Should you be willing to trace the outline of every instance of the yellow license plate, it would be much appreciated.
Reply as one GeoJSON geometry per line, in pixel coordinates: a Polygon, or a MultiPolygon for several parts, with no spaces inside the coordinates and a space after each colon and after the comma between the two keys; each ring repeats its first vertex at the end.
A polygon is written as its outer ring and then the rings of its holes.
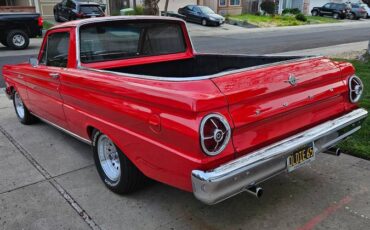
{"type": "Polygon", "coordinates": [[[298,149],[288,156],[287,161],[287,168],[288,172],[291,172],[315,160],[314,144],[313,143],[309,143],[311,144],[308,144],[299,149],[298,149]]]}

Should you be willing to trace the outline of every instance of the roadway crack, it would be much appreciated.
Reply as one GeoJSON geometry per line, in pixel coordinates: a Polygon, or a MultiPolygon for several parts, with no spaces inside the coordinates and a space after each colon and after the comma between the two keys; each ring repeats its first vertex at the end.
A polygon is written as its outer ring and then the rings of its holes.
{"type": "Polygon", "coordinates": [[[22,155],[36,168],[45,179],[47,181],[54,187],[57,191],[67,202],[79,215],[90,228],[94,230],[101,230],[100,226],[94,221],[91,217],[74,199],[67,191],[63,186],[56,181],[55,177],[52,177],[49,172],[38,163],[27,150],[22,147],[20,143],[18,143],[1,125],[0,127],[0,132],[12,143],[15,148],[19,150],[22,155]]]}

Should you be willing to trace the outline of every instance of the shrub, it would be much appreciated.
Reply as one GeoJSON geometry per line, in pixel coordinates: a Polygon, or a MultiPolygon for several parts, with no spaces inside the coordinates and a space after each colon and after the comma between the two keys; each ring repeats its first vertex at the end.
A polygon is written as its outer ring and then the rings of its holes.
{"type": "Polygon", "coordinates": [[[141,6],[136,6],[134,9],[135,16],[136,15],[143,15],[144,13],[144,8],[141,6]]]}
{"type": "Polygon", "coordinates": [[[261,16],[261,11],[260,13],[259,11],[254,14],[257,16],[261,16]]]}
{"type": "Polygon", "coordinates": [[[282,12],[283,16],[285,14],[290,14],[297,15],[301,13],[301,11],[297,8],[287,8],[283,10],[282,12]]]}
{"type": "Polygon", "coordinates": [[[307,21],[307,17],[301,13],[300,13],[298,14],[297,14],[295,18],[297,19],[295,20],[306,22],[307,21]]]}
{"type": "Polygon", "coordinates": [[[274,15],[275,13],[275,7],[276,7],[274,2],[270,0],[266,0],[268,1],[264,1],[261,5],[261,9],[265,12],[271,15],[274,15]]]}
{"type": "Polygon", "coordinates": [[[290,10],[292,9],[289,8],[287,8],[283,10],[282,13],[283,15],[288,14],[290,14],[290,10]]]}
{"type": "Polygon", "coordinates": [[[292,8],[294,9],[290,9],[290,13],[296,15],[301,14],[301,11],[297,8],[292,8]]]}

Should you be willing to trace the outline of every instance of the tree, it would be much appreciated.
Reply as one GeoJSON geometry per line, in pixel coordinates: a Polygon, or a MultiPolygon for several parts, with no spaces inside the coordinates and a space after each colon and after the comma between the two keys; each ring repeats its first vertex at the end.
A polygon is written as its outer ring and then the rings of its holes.
{"type": "Polygon", "coordinates": [[[159,15],[159,8],[158,6],[159,0],[144,0],[143,4],[144,6],[144,14],[147,15],[159,15]]]}
{"type": "Polygon", "coordinates": [[[271,0],[267,0],[263,2],[262,2],[260,6],[262,10],[266,13],[271,14],[269,15],[274,15],[275,13],[275,7],[276,7],[275,3],[271,0]]]}

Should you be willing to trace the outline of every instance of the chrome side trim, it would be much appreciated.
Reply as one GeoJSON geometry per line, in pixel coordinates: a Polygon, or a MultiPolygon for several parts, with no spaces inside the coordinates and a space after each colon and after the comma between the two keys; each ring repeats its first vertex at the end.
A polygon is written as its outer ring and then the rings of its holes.
{"type": "MultiPolygon", "coordinates": [[[[168,81],[179,82],[194,81],[210,79],[221,77],[229,74],[233,74],[264,68],[271,67],[271,66],[287,64],[294,62],[303,61],[314,59],[322,58],[322,56],[315,56],[313,57],[306,57],[294,59],[267,64],[250,67],[240,69],[221,72],[216,74],[203,76],[183,78],[173,77],[162,77],[147,75],[140,75],[136,74],[124,73],[117,72],[105,70],[91,68],[82,66],[78,66],[79,69],[102,73],[107,73],[116,75],[120,76],[144,79],[162,81],[168,81]]],[[[249,55],[242,55],[245,56],[251,56],[249,55]]]]}
{"type": "Polygon", "coordinates": [[[368,116],[368,112],[364,109],[360,108],[355,110],[336,119],[325,122],[317,126],[258,150],[240,158],[236,159],[209,171],[193,170],[191,175],[194,195],[200,200],[208,204],[214,204],[233,196],[269,178],[282,172],[287,169],[286,160],[288,155],[293,151],[306,144],[313,142],[315,147],[315,154],[320,153],[326,150],[360,129],[362,121],[368,116]]]}
{"type": "Polygon", "coordinates": [[[39,116],[34,114],[35,113],[30,113],[41,120],[46,123],[54,127],[75,138],[80,141],[85,143],[91,145],[91,141],[80,136],[74,133],[59,126],[54,123],[47,120],[39,116]]]}

